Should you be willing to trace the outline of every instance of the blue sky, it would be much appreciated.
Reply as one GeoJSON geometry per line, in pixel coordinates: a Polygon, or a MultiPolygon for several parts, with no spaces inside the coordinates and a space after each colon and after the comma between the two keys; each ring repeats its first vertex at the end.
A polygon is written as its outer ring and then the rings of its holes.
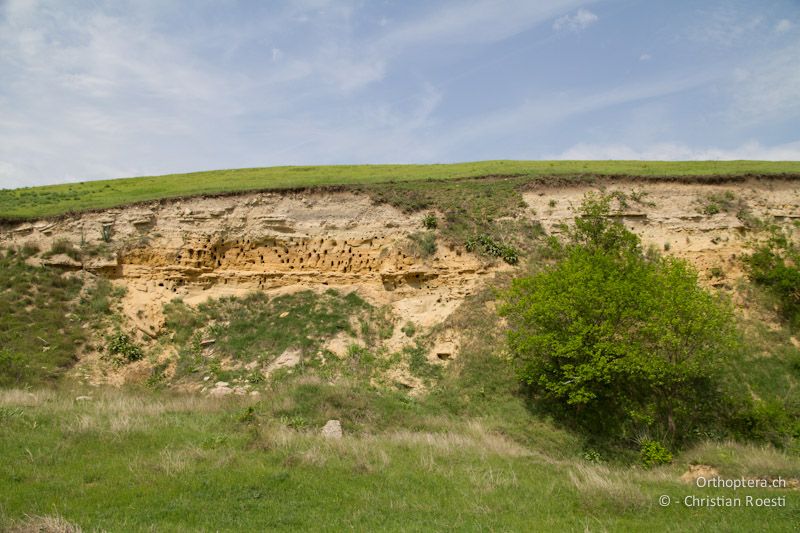
{"type": "Polygon", "coordinates": [[[800,3],[796,0],[757,1],[493,0],[428,2],[396,1],[137,1],[0,0],[0,187],[210,169],[295,164],[454,162],[487,159],[740,159],[800,160],[800,3]]]}

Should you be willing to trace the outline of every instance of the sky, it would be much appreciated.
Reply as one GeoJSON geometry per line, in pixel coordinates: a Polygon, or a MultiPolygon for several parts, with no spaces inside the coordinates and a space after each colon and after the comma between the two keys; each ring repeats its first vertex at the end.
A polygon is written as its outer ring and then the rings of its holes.
{"type": "Polygon", "coordinates": [[[451,1],[317,0],[280,1],[142,0],[0,0],[0,188],[201,170],[298,164],[439,163],[493,159],[650,159],[661,160],[728,159],[800,160],[800,0],[706,1],[455,0],[451,1]]]}

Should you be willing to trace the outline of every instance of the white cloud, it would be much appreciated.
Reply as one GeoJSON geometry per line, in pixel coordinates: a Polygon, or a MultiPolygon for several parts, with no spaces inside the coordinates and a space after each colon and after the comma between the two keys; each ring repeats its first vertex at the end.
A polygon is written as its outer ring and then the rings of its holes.
{"type": "Polygon", "coordinates": [[[794,25],[790,20],[786,19],[782,19],[776,23],[775,28],[776,33],[784,33],[792,29],[794,25]]]}
{"type": "Polygon", "coordinates": [[[726,48],[744,44],[750,45],[763,39],[765,32],[766,19],[760,15],[753,15],[750,11],[746,11],[734,3],[722,3],[710,10],[700,10],[695,17],[694,22],[689,25],[686,31],[689,39],[707,46],[726,48]]]}
{"type": "Polygon", "coordinates": [[[354,110],[348,121],[337,121],[314,117],[301,117],[279,124],[274,136],[265,138],[265,144],[281,146],[277,150],[259,155],[261,164],[306,164],[323,161],[331,164],[360,162],[383,163],[416,163],[433,161],[441,156],[431,128],[435,125],[433,115],[442,100],[443,92],[429,84],[424,84],[419,93],[392,105],[388,104],[366,105],[354,110]]]}
{"type": "Polygon", "coordinates": [[[587,2],[583,0],[479,0],[475,2],[453,2],[426,13],[422,16],[398,26],[381,40],[380,46],[388,51],[434,42],[441,44],[455,44],[496,42],[511,37],[564,12],[587,2]]]}
{"type": "Polygon", "coordinates": [[[572,15],[565,15],[555,20],[553,24],[553,29],[557,31],[567,31],[578,32],[583,30],[593,24],[598,20],[598,16],[588,10],[582,8],[572,15]]]}
{"type": "Polygon", "coordinates": [[[445,141],[452,145],[487,138],[513,135],[553,126],[571,117],[620,105],[650,100],[692,89],[708,83],[719,75],[711,70],[701,73],[682,77],[667,72],[663,78],[645,83],[631,83],[593,92],[571,93],[559,93],[544,95],[538,95],[519,105],[498,110],[475,117],[466,119],[452,128],[453,132],[445,141]]]}
{"type": "Polygon", "coordinates": [[[649,61],[652,59],[652,55],[648,53],[642,53],[639,57],[639,61],[640,61],[644,62],[649,61]]]}
{"type": "Polygon", "coordinates": [[[625,144],[592,144],[580,143],[556,155],[546,156],[545,159],[575,160],[661,160],[672,161],[695,160],[699,161],[714,160],[757,160],[780,161],[800,161],[800,141],[770,147],[761,145],[758,141],[751,141],[737,147],[728,149],[711,147],[705,148],[691,147],[682,143],[657,143],[641,147],[635,147],[625,144]]]}
{"type": "Polygon", "coordinates": [[[727,114],[730,121],[737,124],[746,125],[766,122],[772,120],[782,120],[794,117],[800,118],[800,79],[800,40],[781,50],[774,51],[767,57],[758,57],[745,66],[734,69],[730,83],[726,85],[726,90],[730,91],[732,100],[727,114]]]}
{"type": "Polygon", "coordinates": [[[13,164],[4,161],[0,161],[0,188],[5,184],[11,184],[15,182],[18,177],[20,173],[18,169],[13,164]]]}

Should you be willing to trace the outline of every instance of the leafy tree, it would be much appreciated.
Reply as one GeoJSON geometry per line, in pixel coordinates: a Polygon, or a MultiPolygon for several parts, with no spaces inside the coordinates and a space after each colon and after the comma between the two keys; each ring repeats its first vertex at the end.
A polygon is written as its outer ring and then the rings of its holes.
{"type": "Polygon", "coordinates": [[[721,398],[715,379],[717,362],[736,346],[737,338],[731,309],[698,286],[696,272],[684,261],[643,252],[639,238],[619,223],[609,219],[611,196],[588,196],[573,228],[568,228],[566,244],[557,244],[559,261],[537,272],[514,280],[502,308],[510,327],[508,338],[510,357],[520,379],[530,386],[535,395],[595,435],[631,438],[652,433],[674,443],[690,429],[715,417],[715,406],[721,398]]]}

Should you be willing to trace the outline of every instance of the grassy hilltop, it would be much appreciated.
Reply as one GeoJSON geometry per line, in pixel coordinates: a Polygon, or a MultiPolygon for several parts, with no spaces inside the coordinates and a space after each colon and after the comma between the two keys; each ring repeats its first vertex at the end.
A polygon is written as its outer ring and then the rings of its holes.
{"type": "Polygon", "coordinates": [[[0,191],[0,220],[27,219],[60,215],[68,212],[108,208],[131,203],[188,196],[221,194],[242,191],[332,186],[366,185],[390,182],[413,182],[489,176],[516,176],[534,178],[551,176],[610,175],[645,177],[682,177],[800,174],[800,162],[734,161],[660,162],[628,161],[521,161],[499,160],[467,163],[416,165],[365,165],[293,166],[222,170],[63,184],[0,191]]]}

